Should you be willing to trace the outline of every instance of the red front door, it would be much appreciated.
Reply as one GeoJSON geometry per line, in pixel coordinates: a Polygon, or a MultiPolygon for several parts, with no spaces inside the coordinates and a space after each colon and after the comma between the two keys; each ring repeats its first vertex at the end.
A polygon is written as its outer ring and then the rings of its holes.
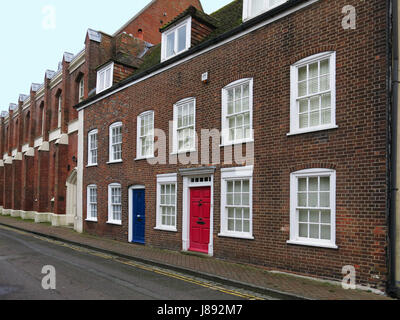
{"type": "Polygon", "coordinates": [[[209,245],[210,239],[210,214],[211,192],[211,187],[200,187],[198,188],[191,188],[190,191],[190,246],[189,250],[208,254],[209,245]]]}

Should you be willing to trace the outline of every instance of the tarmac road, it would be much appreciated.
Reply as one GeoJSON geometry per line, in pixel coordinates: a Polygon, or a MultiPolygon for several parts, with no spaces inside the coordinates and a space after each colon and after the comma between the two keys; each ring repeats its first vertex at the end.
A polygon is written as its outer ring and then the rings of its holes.
{"type": "Polygon", "coordinates": [[[208,300],[252,300],[269,299],[258,294],[229,287],[192,277],[122,259],[86,249],[11,229],[4,227],[0,227],[0,300],[208,300]],[[56,290],[45,290],[42,286],[42,280],[48,274],[42,274],[43,266],[54,266],[56,290]]]}

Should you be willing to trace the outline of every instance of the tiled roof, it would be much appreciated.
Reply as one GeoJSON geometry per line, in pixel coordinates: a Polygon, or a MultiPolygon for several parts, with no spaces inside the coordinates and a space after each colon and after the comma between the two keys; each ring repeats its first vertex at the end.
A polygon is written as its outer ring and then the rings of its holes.
{"type": "Polygon", "coordinates": [[[189,16],[193,17],[202,22],[213,27],[216,27],[217,22],[214,18],[207,14],[197,9],[193,6],[189,6],[188,9],[187,9],[171,21],[167,23],[167,24],[160,28],[160,32],[164,32],[165,31],[173,25],[183,19],[189,16]]]}

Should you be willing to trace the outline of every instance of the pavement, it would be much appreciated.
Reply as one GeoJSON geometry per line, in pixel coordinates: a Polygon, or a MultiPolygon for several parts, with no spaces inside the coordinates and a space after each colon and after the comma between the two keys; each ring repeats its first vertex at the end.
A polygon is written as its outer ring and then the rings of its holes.
{"type": "Polygon", "coordinates": [[[258,266],[233,263],[219,259],[166,250],[116,241],[85,234],[80,234],[69,228],[53,227],[48,224],[37,224],[32,221],[9,217],[0,216],[0,225],[27,232],[40,236],[104,253],[140,263],[150,265],[212,281],[233,287],[260,293],[278,299],[295,300],[393,300],[387,296],[363,290],[345,290],[340,285],[327,281],[315,280],[288,274],[276,273],[258,266]]]}

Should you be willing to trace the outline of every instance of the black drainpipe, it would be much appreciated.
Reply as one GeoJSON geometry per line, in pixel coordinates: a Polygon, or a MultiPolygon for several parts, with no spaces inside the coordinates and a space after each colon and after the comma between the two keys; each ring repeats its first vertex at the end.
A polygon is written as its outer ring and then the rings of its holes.
{"type": "Polygon", "coordinates": [[[399,289],[397,283],[400,279],[396,279],[396,241],[397,237],[396,232],[396,212],[397,208],[396,198],[398,190],[397,187],[397,156],[398,108],[399,86],[398,68],[399,66],[399,43],[398,39],[399,35],[398,24],[398,0],[390,0],[388,3],[388,26],[387,30],[388,36],[388,53],[389,79],[390,83],[389,90],[389,106],[388,110],[389,128],[389,146],[388,144],[390,158],[389,171],[389,217],[388,221],[389,225],[389,271],[388,292],[390,295],[399,297],[399,289]]]}

